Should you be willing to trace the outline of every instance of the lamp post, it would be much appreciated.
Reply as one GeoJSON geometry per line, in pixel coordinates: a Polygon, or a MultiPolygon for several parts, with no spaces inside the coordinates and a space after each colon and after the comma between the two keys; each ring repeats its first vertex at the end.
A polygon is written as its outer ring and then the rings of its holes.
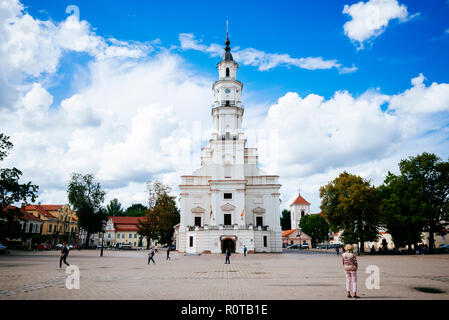
{"type": "Polygon", "coordinates": [[[106,224],[106,221],[103,221],[102,224],[102,235],[101,250],[100,256],[103,256],[104,240],[104,236],[106,224]]]}

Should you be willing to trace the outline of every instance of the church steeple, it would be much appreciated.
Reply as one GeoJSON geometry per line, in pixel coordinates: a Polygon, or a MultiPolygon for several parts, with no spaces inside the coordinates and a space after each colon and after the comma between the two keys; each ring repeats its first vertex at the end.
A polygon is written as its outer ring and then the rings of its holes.
{"type": "Polygon", "coordinates": [[[241,99],[243,84],[236,79],[237,71],[239,65],[233,59],[231,52],[228,27],[227,30],[225,45],[225,52],[223,58],[217,65],[219,75],[219,79],[213,84],[214,102],[212,110],[212,114],[214,121],[215,133],[213,133],[215,139],[226,140],[231,139],[236,140],[243,136],[241,129],[242,118],[244,110],[241,103],[241,99]]]}
{"type": "Polygon", "coordinates": [[[225,44],[225,53],[223,57],[223,61],[233,61],[233,58],[231,53],[230,52],[231,48],[229,47],[230,43],[229,37],[228,26],[228,20],[227,22],[227,32],[225,44]]]}

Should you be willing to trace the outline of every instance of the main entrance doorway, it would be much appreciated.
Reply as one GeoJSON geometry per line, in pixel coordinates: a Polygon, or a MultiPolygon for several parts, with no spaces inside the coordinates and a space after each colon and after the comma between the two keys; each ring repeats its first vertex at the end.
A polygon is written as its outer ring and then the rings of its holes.
{"type": "Polygon", "coordinates": [[[222,247],[222,253],[225,253],[226,249],[229,248],[230,248],[231,253],[235,253],[235,240],[230,238],[226,238],[221,241],[222,247]]]}

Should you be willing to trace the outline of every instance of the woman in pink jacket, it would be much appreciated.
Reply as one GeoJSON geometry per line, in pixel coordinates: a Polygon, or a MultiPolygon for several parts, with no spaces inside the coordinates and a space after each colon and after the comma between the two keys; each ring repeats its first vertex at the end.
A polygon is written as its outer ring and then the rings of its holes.
{"type": "Polygon", "coordinates": [[[360,298],[357,295],[357,274],[358,264],[356,256],[353,253],[353,248],[351,244],[346,244],[344,248],[346,252],[342,254],[342,259],[345,273],[346,277],[346,289],[348,294],[347,298],[351,298],[351,282],[352,284],[353,298],[360,298]]]}

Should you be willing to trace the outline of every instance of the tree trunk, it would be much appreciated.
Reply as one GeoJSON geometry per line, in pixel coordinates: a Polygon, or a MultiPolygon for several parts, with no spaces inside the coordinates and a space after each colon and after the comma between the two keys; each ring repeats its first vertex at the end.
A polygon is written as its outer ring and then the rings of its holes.
{"type": "Polygon", "coordinates": [[[85,245],[86,244],[88,248],[90,244],[90,236],[91,234],[88,230],[87,232],[87,236],[85,245]]]}
{"type": "Polygon", "coordinates": [[[429,243],[429,253],[433,253],[434,249],[434,245],[435,241],[434,237],[434,233],[431,229],[429,232],[429,239],[428,237],[429,243]]]}
{"type": "Polygon", "coordinates": [[[364,252],[364,240],[362,237],[360,240],[360,251],[363,252],[364,252]]]}

